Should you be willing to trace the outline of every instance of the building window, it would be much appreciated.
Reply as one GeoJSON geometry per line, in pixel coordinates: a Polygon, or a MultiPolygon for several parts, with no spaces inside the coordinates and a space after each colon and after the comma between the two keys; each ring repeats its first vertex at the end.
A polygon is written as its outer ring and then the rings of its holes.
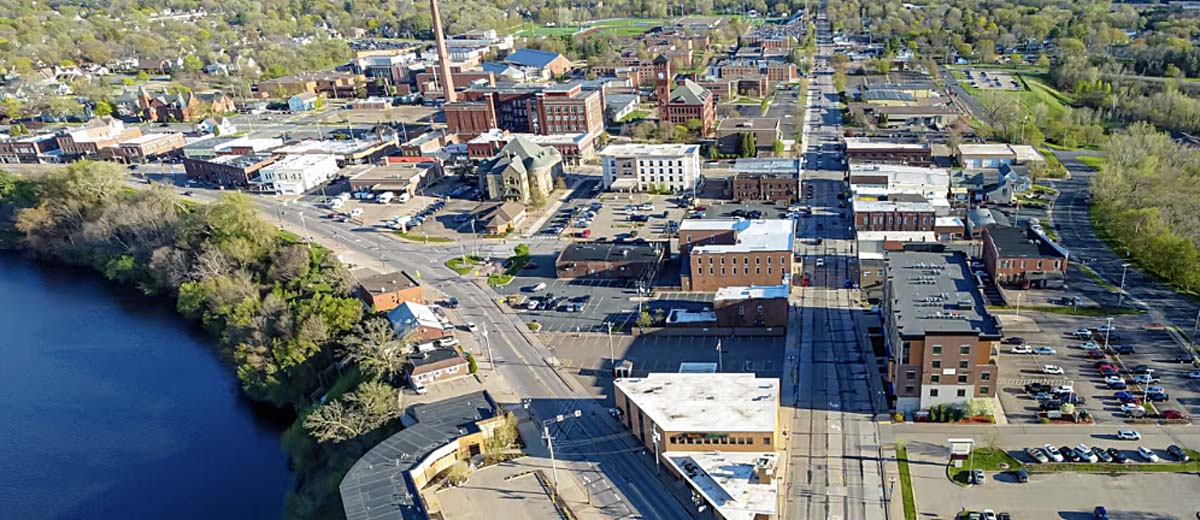
{"type": "Polygon", "coordinates": [[[961,389],[957,389],[957,397],[966,397],[966,389],[960,388],[961,389]]]}
{"type": "Polygon", "coordinates": [[[941,361],[939,360],[933,360],[931,363],[932,368],[936,369],[940,369],[941,367],[941,361]]]}
{"type": "Polygon", "coordinates": [[[940,382],[940,375],[935,374],[930,376],[930,382],[934,384],[936,384],[940,382]]]}
{"type": "Polygon", "coordinates": [[[932,349],[932,353],[935,355],[940,355],[942,352],[942,346],[940,345],[933,345],[932,349]]]}
{"type": "Polygon", "coordinates": [[[771,443],[771,438],[769,437],[763,437],[763,444],[767,446],[769,446],[771,443]]]}
{"type": "Polygon", "coordinates": [[[980,374],[981,380],[987,381],[991,379],[991,373],[989,372],[984,372],[980,374]]]}
{"type": "Polygon", "coordinates": [[[915,371],[907,371],[906,374],[906,379],[910,380],[915,379],[916,374],[915,371]]]}
{"type": "Polygon", "coordinates": [[[979,386],[979,391],[980,395],[988,395],[990,390],[988,386],[981,386],[980,388],[979,386]]]}
{"type": "Polygon", "coordinates": [[[905,386],[905,392],[906,394],[910,394],[914,393],[915,389],[913,385],[909,385],[905,386]]]}
{"type": "Polygon", "coordinates": [[[939,389],[935,388],[931,388],[929,392],[929,396],[932,397],[938,397],[939,393],[939,389]]]}
{"type": "Polygon", "coordinates": [[[969,368],[969,361],[965,360],[961,360],[959,363],[959,368],[964,369],[969,368]]]}
{"type": "Polygon", "coordinates": [[[969,383],[968,382],[968,375],[966,374],[962,374],[958,376],[958,383],[963,384],[969,383]]]}
{"type": "Polygon", "coordinates": [[[970,346],[968,345],[964,345],[960,346],[960,353],[963,355],[969,355],[970,351],[970,346]]]}

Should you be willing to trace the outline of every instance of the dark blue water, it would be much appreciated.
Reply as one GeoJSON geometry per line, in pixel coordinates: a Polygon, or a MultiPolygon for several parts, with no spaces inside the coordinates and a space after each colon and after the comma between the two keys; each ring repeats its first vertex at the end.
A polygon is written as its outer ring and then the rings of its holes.
{"type": "Polygon", "coordinates": [[[15,255],[0,253],[0,518],[118,518],[141,519],[280,518],[291,479],[280,443],[280,426],[262,418],[238,392],[235,376],[220,363],[212,349],[212,342],[175,314],[170,303],[112,285],[90,271],[45,267],[15,255]]]}

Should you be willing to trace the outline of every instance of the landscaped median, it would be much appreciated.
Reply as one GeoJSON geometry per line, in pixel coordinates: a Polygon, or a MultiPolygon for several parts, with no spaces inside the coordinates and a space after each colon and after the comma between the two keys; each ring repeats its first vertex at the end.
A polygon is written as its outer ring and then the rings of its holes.
{"type": "Polygon", "coordinates": [[[457,256],[445,262],[445,266],[461,275],[466,275],[484,262],[483,257],[476,255],[469,255],[465,256],[457,256]]]}
{"type": "Polygon", "coordinates": [[[416,235],[398,231],[393,232],[396,236],[409,241],[423,243],[446,243],[453,242],[453,240],[445,237],[424,235],[416,235]]]}
{"type": "Polygon", "coordinates": [[[1191,460],[1187,462],[1132,462],[1123,464],[1117,463],[1058,463],[1032,464],[1023,466],[1032,473],[1078,472],[1099,473],[1111,473],[1157,472],[1180,473],[1200,472],[1200,452],[1186,450],[1191,460]]]}
{"type": "Polygon", "coordinates": [[[917,509],[915,503],[915,497],[913,489],[908,457],[905,445],[899,444],[897,447],[897,460],[900,479],[905,520],[917,520],[917,509]]]}
{"type": "Polygon", "coordinates": [[[973,450],[968,461],[964,463],[963,467],[959,468],[948,465],[947,476],[958,485],[970,485],[970,470],[981,470],[989,472],[1006,471],[1012,471],[1022,467],[1022,463],[1003,450],[985,447],[973,450]]]}
{"type": "MultiPolygon", "coordinates": [[[[1128,315],[1143,314],[1145,310],[1130,308],[1120,308],[1100,306],[1052,306],[1020,306],[1021,312],[1038,312],[1078,316],[1099,317],[1118,315],[1128,315]]],[[[987,310],[1016,310],[1017,306],[987,306],[987,310]]]]}

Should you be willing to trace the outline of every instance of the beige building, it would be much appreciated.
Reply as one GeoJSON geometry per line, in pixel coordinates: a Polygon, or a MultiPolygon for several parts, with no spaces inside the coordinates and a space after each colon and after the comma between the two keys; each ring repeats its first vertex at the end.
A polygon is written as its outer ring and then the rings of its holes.
{"type": "Polygon", "coordinates": [[[482,188],[488,199],[520,202],[524,204],[530,204],[540,199],[543,203],[553,187],[554,178],[562,175],[562,156],[555,148],[539,146],[523,136],[516,136],[494,156],[478,165],[482,188]]]}

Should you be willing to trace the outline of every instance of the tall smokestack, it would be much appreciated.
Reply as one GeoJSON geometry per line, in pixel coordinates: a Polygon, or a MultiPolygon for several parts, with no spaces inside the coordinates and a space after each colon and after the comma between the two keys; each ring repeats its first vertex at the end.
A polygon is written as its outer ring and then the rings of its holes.
{"type": "Polygon", "coordinates": [[[444,98],[446,103],[456,102],[456,94],[454,87],[449,61],[438,4],[438,0],[430,0],[432,15],[433,27],[439,60],[439,67],[441,86],[444,93],[444,98]]]}

